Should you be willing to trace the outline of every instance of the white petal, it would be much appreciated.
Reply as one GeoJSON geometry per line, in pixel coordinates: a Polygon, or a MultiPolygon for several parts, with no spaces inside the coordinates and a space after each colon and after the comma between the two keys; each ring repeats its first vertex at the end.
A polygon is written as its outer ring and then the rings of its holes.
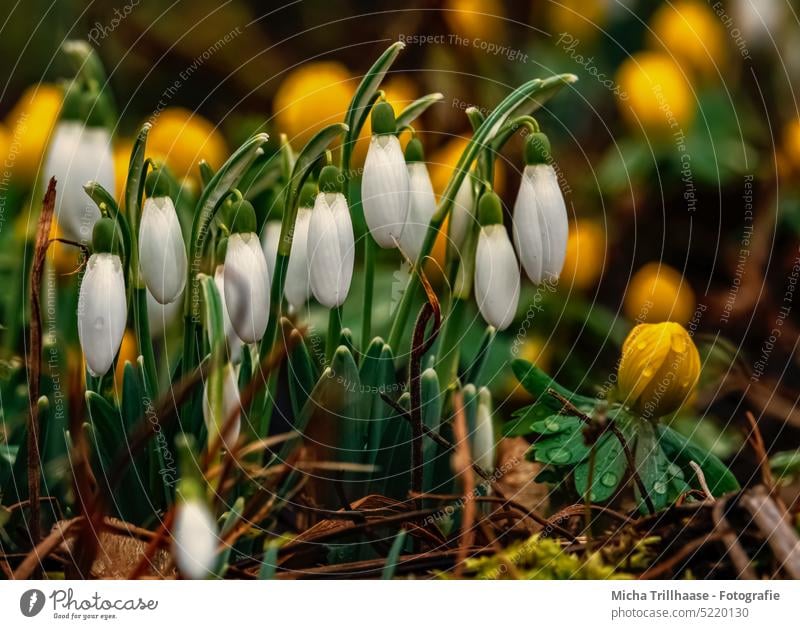
{"type": "Polygon", "coordinates": [[[214,567],[219,539],[216,523],[206,505],[196,500],[192,500],[179,506],[173,529],[173,554],[178,568],[183,576],[193,579],[201,579],[207,577],[214,567]]]}
{"type": "Polygon", "coordinates": [[[143,207],[139,235],[139,262],[145,283],[155,299],[162,304],[170,303],[176,300],[184,288],[187,271],[187,256],[180,225],[173,202],[170,197],[146,198],[143,207]]]}
{"type": "Polygon", "coordinates": [[[223,313],[224,325],[228,348],[229,356],[229,360],[234,363],[238,361],[241,353],[242,341],[237,335],[232,325],[225,300],[224,279],[224,265],[221,264],[216,267],[214,277],[215,283],[221,300],[223,313]]]}
{"type": "Polygon", "coordinates": [[[95,222],[100,218],[100,211],[82,188],[88,181],[95,180],[113,195],[115,194],[115,179],[110,134],[103,128],[86,128],[78,122],[64,121],[57,125],[49,146],[43,173],[46,182],[52,175],[57,178],[55,215],[64,237],[85,243],[90,240],[95,222]]]}
{"type": "Polygon", "coordinates": [[[78,327],[79,339],[89,371],[94,376],[101,376],[108,371],[120,346],[124,334],[127,317],[127,306],[125,286],[121,262],[118,256],[107,253],[100,253],[90,256],[80,287],[78,306],[78,327]]]}
{"type": "Polygon", "coordinates": [[[557,280],[565,261],[568,230],[568,221],[565,203],[558,182],[556,173],[551,166],[544,164],[526,166],[514,208],[513,227],[515,244],[523,266],[531,281],[538,284],[546,280],[557,280]]]}
{"type": "Polygon", "coordinates": [[[377,135],[372,137],[365,163],[362,179],[362,203],[367,224],[373,237],[382,248],[394,248],[401,237],[408,212],[409,202],[409,178],[401,146],[397,137],[393,135],[377,135]]]}
{"type": "Polygon", "coordinates": [[[182,292],[173,302],[166,304],[159,303],[147,289],[146,291],[147,310],[150,336],[154,339],[159,339],[163,335],[165,330],[179,317],[183,307],[182,292]]]}
{"type": "Polygon", "coordinates": [[[463,247],[467,232],[472,226],[475,220],[475,201],[473,192],[471,176],[467,175],[464,179],[458,190],[454,199],[450,217],[448,233],[450,239],[454,247],[459,250],[463,247]]]}
{"type": "Polygon", "coordinates": [[[261,339],[266,329],[270,304],[268,268],[257,234],[251,233],[243,234],[235,233],[228,240],[227,250],[224,267],[224,285],[225,303],[234,330],[243,343],[253,343],[261,339]]]}
{"type": "Polygon", "coordinates": [[[429,223],[436,210],[436,201],[430,177],[426,165],[421,162],[415,162],[407,165],[409,176],[410,196],[408,216],[401,237],[401,246],[403,250],[412,260],[416,260],[422,247],[429,223]]]}
{"type": "Polygon", "coordinates": [[[207,430],[209,443],[216,438],[217,432],[224,427],[235,410],[239,410],[233,424],[224,439],[224,444],[229,448],[235,444],[239,437],[241,421],[241,403],[236,373],[231,364],[227,363],[223,370],[222,415],[216,423],[208,400],[210,379],[206,379],[203,398],[203,416],[207,430]]]}
{"type": "Polygon", "coordinates": [[[320,193],[316,199],[310,222],[308,236],[308,254],[312,292],[317,300],[326,307],[331,308],[341,305],[346,299],[352,277],[354,258],[354,239],[351,221],[346,201],[342,194],[332,194],[320,193]]]}
{"type": "Polygon", "coordinates": [[[270,281],[271,284],[274,272],[281,230],[281,221],[268,221],[264,227],[261,240],[263,250],[267,264],[270,281]]]}
{"type": "Polygon", "coordinates": [[[301,308],[311,295],[311,290],[309,274],[309,267],[307,251],[309,226],[311,221],[312,209],[308,208],[299,208],[298,210],[287,269],[287,273],[284,294],[289,304],[296,309],[301,308]]]}
{"type": "Polygon", "coordinates": [[[495,224],[481,228],[476,254],[474,285],[476,301],[484,319],[499,330],[503,330],[513,321],[519,300],[520,286],[519,270],[513,248],[503,225],[495,224]]]}

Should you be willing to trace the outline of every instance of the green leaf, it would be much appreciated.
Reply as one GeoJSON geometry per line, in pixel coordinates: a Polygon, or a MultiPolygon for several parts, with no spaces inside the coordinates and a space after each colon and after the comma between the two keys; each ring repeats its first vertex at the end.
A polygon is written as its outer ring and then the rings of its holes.
{"type": "Polygon", "coordinates": [[[145,123],[140,129],[134,142],[131,153],[125,187],[125,209],[130,219],[131,224],[135,230],[138,226],[141,210],[141,201],[145,183],[144,170],[147,137],[152,127],[151,123],[145,123]]]}
{"type": "Polygon", "coordinates": [[[404,127],[409,125],[423,113],[427,109],[432,105],[440,101],[445,97],[440,93],[433,93],[424,96],[407,105],[396,117],[396,121],[398,132],[404,127]]]}
{"type": "Polygon", "coordinates": [[[317,378],[313,361],[305,341],[298,331],[294,330],[290,333],[298,336],[294,349],[288,357],[288,369],[289,391],[292,408],[295,416],[299,415],[303,407],[308,400],[317,378]]]}
{"type": "Polygon", "coordinates": [[[365,74],[355,92],[345,115],[345,119],[348,129],[345,139],[344,149],[347,153],[343,161],[345,171],[349,169],[349,156],[365,122],[377,91],[387,72],[399,54],[405,47],[404,42],[395,42],[387,48],[365,74]]]}
{"type": "Polygon", "coordinates": [[[280,548],[288,539],[281,537],[276,539],[268,539],[264,545],[264,553],[261,566],[258,576],[259,580],[269,580],[274,579],[278,566],[278,560],[280,548]]]}
{"type": "MultiPolygon", "coordinates": [[[[423,423],[429,430],[439,431],[443,406],[443,399],[436,371],[432,368],[428,368],[421,374],[421,399],[423,423]]],[[[440,446],[433,440],[426,437],[423,444],[423,490],[430,492],[433,488],[435,473],[435,460],[440,446]]]]}
{"type": "MultiPolygon", "coordinates": [[[[659,511],[665,508],[669,501],[669,484],[673,476],[670,471],[670,463],[662,448],[652,424],[647,421],[640,421],[636,427],[637,436],[634,457],[637,470],[654,508],[659,511]]],[[[637,485],[635,491],[641,513],[647,513],[647,507],[637,485]]]]}
{"type": "Polygon", "coordinates": [[[481,380],[482,371],[489,353],[489,351],[496,336],[496,329],[492,326],[487,326],[486,330],[482,338],[478,349],[473,360],[469,366],[463,382],[474,384],[479,387],[483,384],[481,380]]]}
{"type": "Polygon", "coordinates": [[[389,580],[393,579],[396,569],[398,560],[403,548],[407,534],[405,529],[401,529],[396,536],[386,560],[386,564],[382,572],[382,580],[389,580]]]}
{"type": "MultiPolygon", "coordinates": [[[[624,477],[627,465],[622,446],[616,436],[611,433],[606,433],[597,441],[590,501],[595,502],[603,502],[613,496],[617,488],[624,477]]],[[[585,497],[587,493],[590,471],[589,467],[590,459],[581,463],[575,468],[574,477],[576,490],[581,497],[585,497]]]]}
{"type": "Polygon", "coordinates": [[[545,435],[555,434],[561,432],[578,430],[584,424],[581,420],[572,416],[556,414],[548,416],[544,419],[533,421],[530,425],[529,432],[533,432],[545,435]]]}
{"type": "Polygon", "coordinates": [[[544,463],[563,466],[576,464],[584,460],[589,455],[589,448],[585,443],[582,430],[579,428],[575,430],[560,432],[536,442],[532,447],[534,454],[535,460],[544,463]]]}
{"type": "MultiPolygon", "coordinates": [[[[229,512],[225,515],[225,519],[219,535],[220,539],[224,538],[232,531],[235,524],[240,520],[244,507],[245,502],[244,497],[238,497],[234,503],[229,512]]],[[[213,572],[217,579],[222,579],[227,571],[229,564],[229,560],[233,545],[227,544],[220,553],[217,559],[216,567],[213,572]]]]}
{"type": "Polygon", "coordinates": [[[658,437],[661,447],[668,458],[684,468],[689,467],[689,462],[694,461],[702,470],[709,488],[714,496],[719,496],[729,492],[738,491],[740,487],[739,483],[731,472],[717,457],[694,444],[689,440],[667,426],[658,426],[658,437]]]}
{"type": "MultiPolygon", "coordinates": [[[[368,358],[363,362],[360,370],[362,387],[369,420],[368,429],[368,439],[369,461],[374,465],[387,423],[396,413],[381,397],[381,392],[393,397],[399,389],[394,368],[394,358],[391,348],[383,343],[379,354],[376,358],[368,353],[368,358]]],[[[373,341],[369,348],[374,352],[373,341]]]]}

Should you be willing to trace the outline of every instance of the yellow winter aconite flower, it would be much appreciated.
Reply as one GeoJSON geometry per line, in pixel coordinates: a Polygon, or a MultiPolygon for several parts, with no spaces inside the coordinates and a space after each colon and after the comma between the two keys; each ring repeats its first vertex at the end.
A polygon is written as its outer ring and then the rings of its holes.
{"type": "Polygon", "coordinates": [[[8,156],[15,179],[25,183],[32,183],[46,152],[47,143],[60,111],[63,96],[62,90],[53,85],[39,84],[28,88],[11,111],[6,120],[10,135],[8,156]]]}
{"type": "Polygon", "coordinates": [[[624,306],[626,315],[632,320],[654,323],[668,321],[686,324],[693,315],[695,307],[695,295],[687,280],[675,269],[665,264],[648,263],[635,273],[626,291],[624,306]]]}
{"type": "Polygon", "coordinates": [[[304,64],[289,72],[279,87],[274,98],[273,109],[276,120],[276,131],[286,134],[293,146],[300,148],[318,131],[324,127],[333,123],[343,121],[356,84],[348,71],[342,64],[335,62],[314,62],[304,64]]]}
{"type": "Polygon", "coordinates": [[[682,0],[677,2],[663,4],[652,17],[650,38],[653,47],[662,48],[671,55],[683,66],[708,76],[723,72],[727,57],[725,53],[725,34],[723,26],[708,4],[694,0],[682,0]]]}
{"type": "Polygon", "coordinates": [[[611,4],[605,0],[562,0],[547,4],[549,24],[553,33],[559,35],[557,39],[558,45],[567,46],[573,43],[577,44],[577,40],[584,42],[588,42],[603,34],[603,30],[611,4]],[[566,37],[560,39],[562,32],[566,37]]]}
{"type": "Polygon", "coordinates": [[[795,119],[786,124],[784,129],[783,138],[784,151],[795,168],[800,169],[800,119],[795,119]]]}
{"type": "MultiPolygon", "coordinates": [[[[481,40],[496,39],[501,32],[504,12],[502,4],[496,0],[448,0],[444,7],[444,16],[447,23],[454,33],[462,37],[481,40]]],[[[480,41],[471,43],[480,45],[480,41]]]]}
{"type": "Polygon", "coordinates": [[[128,171],[133,144],[130,139],[119,139],[114,142],[113,154],[115,181],[115,196],[118,202],[122,203],[125,187],[127,181],[128,171]]]}
{"type": "Polygon", "coordinates": [[[601,225],[592,220],[584,219],[579,219],[569,231],[566,249],[565,263],[560,278],[560,283],[567,288],[584,289],[592,287],[596,282],[603,270],[606,250],[605,233],[601,225]]]}
{"type": "Polygon", "coordinates": [[[677,410],[691,395],[699,377],[700,371],[700,359],[698,351],[686,329],[676,323],[666,322],[655,324],[640,324],[631,331],[624,343],[618,371],[618,387],[623,402],[647,417],[659,417],[677,410]]]}
{"type": "Polygon", "coordinates": [[[220,167],[227,158],[228,153],[225,141],[217,127],[199,114],[183,108],[164,109],[157,117],[153,127],[149,133],[147,143],[148,156],[166,163],[178,178],[199,176],[198,167],[201,160],[205,160],[215,169],[220,167]]]}
{"type": "Polygon", "coordinates": [[[627,59],[621,66],[617,75],[617,82],[620,87],[620,93],[627,97],[619,97],[619,107],[622,115],[633,129],[641,128],[647,133],[658,137],[671,135],[687,128],[694,118],[695,106],[694,98],[689,84],[680,68],[668,55],[657,52],[642,52],[627,59]]]}
{"type": "Polygon", "coordinates": [[[130,362],[135,368],[139,354],[137,347],[136,335],[133,330],[128,329],[125,332],[120,346],[117,363],[114,375],[115,385],[120,392],[123,384],[125,363],[130,362]]]}

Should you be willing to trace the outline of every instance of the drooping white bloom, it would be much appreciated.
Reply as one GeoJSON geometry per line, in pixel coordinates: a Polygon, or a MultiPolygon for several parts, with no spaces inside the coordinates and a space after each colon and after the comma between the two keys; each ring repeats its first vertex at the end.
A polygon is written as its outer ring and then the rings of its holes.
{"type": "Polygon", "coordinates": [[[208,507],[198,499],[194,499],[179,505],[173,529],[172,551],[178,568],[183,576],[192,579],[205,579],[214,568],[219,540],[217,525],[208,507]]]}
{"type": "Polygon", "coordinates": [[[520,276],[517,260],[510,240],[503,225],[499,223],[482,226],[480,231],[476,254],[474,282],[475,296],[479,310],[486,321],[499,330],[505,329],[513,321],[519,300],[520,288],[520,276]]]}
{"type": "Polygon", "coordinates": [[[57,181],[55,215],[64,237],[84,243],[90,240],[93,227],[100,217],[100,211],[82,187],[91,180],[96,181],[112,194],[116,192],[111,137],[106,128],[85,126],[80,122],[65,119],[56,125],[48,150],[43,173],[45,181],[54,176],[57,181]]]}
{"type": "Polygon", "coordinates": [[[166,304],[175,301],[181,293],[185,285],[187,270],[187,256],[180,225],[172,199],[167,196],[145,198],[143,207],[139,233],[139,261],[144,280],[150,292],[159,303],[166,304]]]}
{"type": "Polygon", "coordinates": [[[230,362],[237,362],[241,354],[242,342],[234,330],[228,311],[225,299],[224,276],[224,265],[220,264],[215,268],[214,279],[222,304],[224,327],[228,347],[229,357],[230,362]]]}
{"type": "Polygon", "coordinates": [[[125,286],[122,266],[119,256],[111,253],[95,253],[89,258],[80,288],[78,306],[78,334],[88,369],[93,376],[103,376],[109,369],[120,346],[125,330],[127,318],[127,306],[125,286]]]}
{"type": "Polygon", "coordinates": [[[493,473],[495,466],[495,442],[494,429],[492,421],[491,394],[485,386],[478,391],[478,402],[476,412],[476,420],[475,429],[472,436],[472,458],[475,463],[488,474],[493,473]]]}
{"type": "Polygon", "coordinates": [[[340,306],[346,300],[352,278],[355,252],[353,229],[346,199],[341,192],[320,192],[316,199],[308,230],[308,242],[307,251],[309,263],[312,293],[319,302],[329,308],[340,306]]]}
{"type": "Polygon", "coordinates": [[[182,292],[175,300],[170,303],[164,304],[159,303],[147,289],[146,291],[146,298],[150,337],[156,339],[161,338],[164,332],[179,316],[183,308],[182,292]]]}
{"type": "Polygon", "coordinates": [[[293,308],[298,309],[304,305],[311,295],[310,272],[308,254],[308,235],[313,209],[300,207],[297,213],[290,254],[287,269],[287,273],[284,294],[288,302],[293,308]]]}
{"type": "Polygon", "coordinates": [[[362,179],[362,202],[366,222],[374,239],[383,248],[394,248],[400,240],[409,210],[409,176],[399,139],[392,133],[372,136],[366,159],[362,179]]]}
{"type": "Polygon", "coordinates": [[[454,199],[449,222],[448,236],[453,246],[458,251],[463,247],[467,232],[476,220],[475,215],[475,199],[472,184],[471,175],[467,175],[464,179],[458,190],[454,199]]]}
{"type": "Polygon", "coordinates": [[[222,398],[222,414],[216,422],[209,401],[209,387],[210,379],[206,379],[203,397],[203,415],[209,438],[209,443],[224,428],[232,414],[236,411],[236,418],[222,441],[228,449],[235,444],[239,437],[241,421],[241,402],[236,373],[232,365],[228,362],[223,369],[222,398]]]}
{"type": "Polygon", "coordinates": [[[268,268],[268,272],[271,284],[274,273],[281,231],[281,221],[268,221],[264,226],[261,241],[262,247],[268,268]]]}
{"type": "Polygon", "coordinates": [[[270,309],[269,278],[267,264],[257,235],[252,232],[232,233],[228,240],[224,268],[224,291],[226,308],[234,331],[244,343],[254,343],[261,339],[266,329],[270,309]]]}
{"type": "Polygon", "coordinates": [[[408,163],[407,167],[409,175],[409,189],[410,195],[408,216],[400,240],[402,249],[412,260],[416,260],[422,247],[429,224],[436,210],[436,201],[431,181],[426,164],[420,161],[408,163]]]}

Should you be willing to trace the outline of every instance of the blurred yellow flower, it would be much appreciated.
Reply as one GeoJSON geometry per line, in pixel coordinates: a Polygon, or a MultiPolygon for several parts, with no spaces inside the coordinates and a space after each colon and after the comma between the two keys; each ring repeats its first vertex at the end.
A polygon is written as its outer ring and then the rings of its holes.
{"type": "Polygon", "coordinates": [[[564,33],[569,34],[573,38],[585,42],[591,41],[602,34],[609,10],[610,4],[607,0],[559,0],[559,2],[551,2],[547,4],[548,12],[547,18],[552,32],[557,35],[564,33]]]}
{"type": "Polygon", "coordinates": [[[624,343],[618,371],[618,387],[623,402],[649,418],[663,416],[676,410],[689,399],[699,378],[700,370],[700,359],[698,351],[691,337],[685,329],[677,323],[667,322],[655,324],[639,324],[631,331],[624,343]]]}
{"type": "Polygon", "coordinates": [[[624,307],[626,315],[633,321],[647,321],[651,323],[669,321],[685,324],[692,318],[695,308],[695,295],[688,281],[676,270],[668,265],[656,263],[648,263],[636,272],[632,278],[625,294],[624,307]]]}
{"type": "Polygon", "coordinates": [[[651,29],[650,40],[654,48],[663,49],[671,55],[682,65],[706,76],[712,76],[723,72],[727,61],[725,41],[726,35],[722,24],[707,3],[696,0],[680,0],[676,2],[663,4],[652,17],[650,25],[651,29]]]}
{"type": "Polygon", "coordinates": [[[605,233],[601,225],[591,219],[579,219],[570,230],[567,242],[565,262],[560,278],[560,283],[567,288],[586,289],[595,285],[603,270],[606,250],[605,233]]]}
{"type": "Polygon", "coordinates": [[[286,134],[293,147],[301,148],[317,131],[328,125],[343,121],[356,84],[348,71],[342,64],[335,62],[310,62],[302,65],[288,73],[279,87],[274,98],[273,109],[276,120],[276,131],[286,134]]]}
{"type": "Polygon", "coordinates": [[[800,119],[794,119],[785,126],[783,136],[783,143],[785,153],[796,169],[800,169],[800,119]]]}
{"type": "Polygon", "coordinates": [[[59,115],[63,97],[62,90],[54,85],[38,84],[27,88],[6,119],[9,132],[9,156],[12,166],[14,177],[24,184],[32,184],[45,154],[50,135],[59,115]]]}
{"type": "Polygon", "coordinates": [[[5,125],[0,123],[0,163],[4,163],[8,154],[10,148],[11,142],[11,136],[8,130],[5,125]]]}
{"type": "Polygon", "coordinates": [[[195,178],[199,176],[198,167],[201,160],[205,160],[215,169],[220,167],[227,158],[228,153],[225,141],[219,130],[209,121],[198,114],[187,109],[175,107],[165,109],[158,115],[148,136],[147,147],[147,156],[166,163],[177,178],[191,177],[195,178]]]}
{"type": "Polygon", "coordinates": [[[133,144],[131,140],[127,139],[116,139],[114,144],[113,155],[115,178],[115,197],[120,205],[123,203],[123,197],[127,178],[130,159],[133,144]]]}
{"type": "Polygon", "coordinates": [[[136,335],[133,330],[127,329],[124,334],[119,351],[114,377],[116,387],[118,391],[122,390],[124,375],[124,369],[126,361],[131,363],[136,368],[139,354],[137,346],[136,335]]]}
{"type": "MultiPolygon", "coordinates": [[[[442,194],[454,172],[460,157],[468,143],[468,137],[455,136],[445,144],[432,153],[428,160],[428,166],[434,190],[437,195],[442,194]]],[[[499,195],[503,191],[506,180],[506,167],[501,158],[495,162],[494,189],[499,195]]]]}
{"type": "Polygon", "coordinates": [[[667,55],[659,52],[641,52],[627,59],[621,66],[617,75],[617,82],[620,88],[620,94],[626,94],[625,99],[621,96],[618,101],[621,113],[633,129],[643,128],[644,132],[658,139],[684,130],[691,124],[695,111],[694,97],[689,84],[684,76],[680,67],[667,55]]]}
{"type": "MultiPolygon", "coordinates": [[[[516,357],[527,361],[544,371],[549,373],[552,360],[551,352],[547,338],[529,332],[518,346],[515,342],[516,357]]],[[[512,373],[507,373],[503,383],[503,395],[518,403],[522,403],[531,399],[531,395],[519,383],[512,373]]]]}
{"type": "MultiPolygon", "coordinates": [[[[47,256],[51,261],[55,270],[58,275],[65,275],[73,273],[78,269],[81,253],[79,248],[71,245],[55,241],[49,245],[47,252],[47,256]]],[[[52,240],[61,236],[57,223],[54,219],[51,224],[50,237],[52,240]]]]}
{"type": "Polygon", "coordinates": [[[502,17],[504,13],[502,3],[497,0],[446,0],[443,10],[446,23],[454,33],[462,37],[484,40],[496,39],[501,35],[502,27],[502,17]]]}

